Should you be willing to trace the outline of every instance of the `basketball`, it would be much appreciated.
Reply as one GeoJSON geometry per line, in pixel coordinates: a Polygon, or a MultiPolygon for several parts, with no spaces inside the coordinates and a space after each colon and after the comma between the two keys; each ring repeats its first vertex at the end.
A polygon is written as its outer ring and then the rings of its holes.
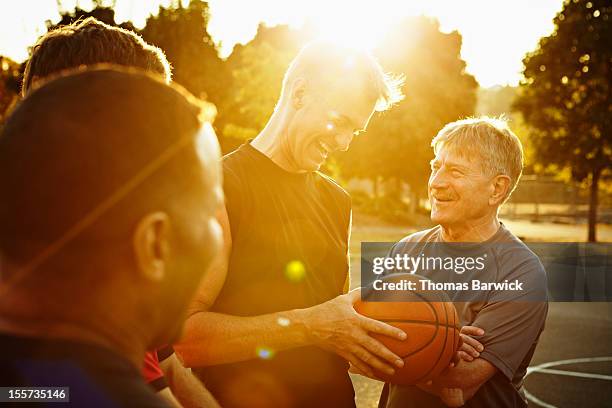
{"type": "MultiPolygon", "coordinates": [[[[375,369],[376,376],[389,383],[407,385],[425,382],[437,376],[448,367],[460,344],[460,325],[456,311],[447,294],[442,291],[409,290],[377,292],[365,287],[362,293],[362,299],[355,304],[355,310],[362,315],[381,321],[401,329],[408,335],[404,341],[373,333],[371,335],[382,343],[389,349],[402,358],[405,364],[402,368],[394,367],[396,373],[391,376],[375,369]]],[[[383,282],[415,282],[416,288],[421,288],[419,280],[427,279],[415,274],[402,273],[382,277],[383,282]]]]}

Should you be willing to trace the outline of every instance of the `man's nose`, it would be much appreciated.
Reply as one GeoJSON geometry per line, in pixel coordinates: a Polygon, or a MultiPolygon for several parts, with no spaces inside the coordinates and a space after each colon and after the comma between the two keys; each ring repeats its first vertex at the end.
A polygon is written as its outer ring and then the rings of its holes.
{"type": "Polygon", "coordinates": [[[429,180],[429,188],[434,190],[439,189],[444,189],[449,186],[448,185],[448,181],[446,173],[442,170],[441,169],[431,173],[429,180]]]}

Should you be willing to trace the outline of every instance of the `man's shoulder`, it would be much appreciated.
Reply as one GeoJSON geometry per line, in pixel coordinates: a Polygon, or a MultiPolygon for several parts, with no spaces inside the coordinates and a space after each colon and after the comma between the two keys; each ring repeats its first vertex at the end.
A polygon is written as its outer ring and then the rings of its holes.
{"type": "Polygon", "coordinates": [[[335,202],[340,203],[342,208],[346,211],[347,208],[350,212],[351,204],[351,198],[349,193],[341,186],[334,180],[329,176],[319,171],[315,171],[314,175],[316,182],[319,187],[324,190],[332,197],[335,202]]]}
{"type": "Polygon", "coordinates": [[[222,157],[223,183],[226,194],[236,190],[242,190],[244,186],[243,181],[248,179],[250,174],[252,174],[250,165],[253,158],[245,145],[242,145],[235,150],[227,154],[222,157]]]}
{"type": "Polygon", "coordinates": [[[434,227],[427,229],[419,231],[413,233],[408,235],[400,240],[399,243],[412,243],[429,242],[438,241],[438,235],[440,230],[440,226],[434,226],[434,227]]]}
{"type": "Polygon", "coordinates": [[[122,407],[133,406],[168,407],[144,381],[137,369],[128,360],[112,351],[101,347],[71,341],[24,337],[0,333],[0,345],[6,353],[0,357],[3,369],[0,373],[0,381],[5,385],[25,387],[60,386],[70,388],[70,400],[78,406],[86,406],[94,402],[97,407],[122,407]]]}
{"type": "Polygon", "coordinates": [[[350,201],[350,196],[348,192],[333,179],[329,176],[319,171],[316,171],[315,175],[323,186],[324,186],[334,193],[350,201]]]}
{"type": "Polygon", "coordinates": [[[538,256],[521,240],[503,225],[503,239],[496,242],[496,245],[501,261],[505,263],[516,265],[528,266],[544,274],[544,268],[538,256]]]}
{"type": "Polygon", "coordinates": [[[516,279],[522,281],[531,294],[535,294],[535,299],[542,300],[546,299],[547,283],[547,277],[545,269],[539,257],[522,241],[508,230],[506,227],[502,226],[504,229],[502,239],[495,242],[493,249],[497,266],[499,280],[507,279],[512,280],[516,279]]]}
{"type": "Polygon", "coordinates": [[[231,171],[236,171],[245,164],[248,159],[248,155],[243,144],[241,146],[229,153],[225,154],[222,158],[222,165],[224,172],[231,171]]]}
{"type": "Polygon", "coordinates": [[[418,231],[410,234],[406,236],[396,243],[391,250],[392,255],[412,252],[418,244],[438,241],[438,236],[440,228],[438,225],[429,229],[418,231]]]}

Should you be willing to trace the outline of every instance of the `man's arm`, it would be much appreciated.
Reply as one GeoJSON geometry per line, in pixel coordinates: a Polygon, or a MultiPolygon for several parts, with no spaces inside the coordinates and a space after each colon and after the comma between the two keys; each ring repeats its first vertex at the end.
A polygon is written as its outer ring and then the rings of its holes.
{"type": "Polygon", "coordinates": [[[264,348],[274,351],[309,345],[316,345],[335,352],[365,372],[372,374],[372,367],[392,374],[393,366],[402,367],[403,361],[368,333],[376,333],[400,339],[406,339],[406,333],[394,327],[358,314],[352,306],[360,297],[360,291],[354,291],[313,307],[257,316],[245,317],[234,316],[207,311],[213,304],[225,281],[229,255],[231,251],[231,229],[225,208],[219,215],[218,220],[223,229],[225,239],[222,256],[216,260],[211,268],[205,276],[190,310],[182,340],[174,347],[187,367],[193,367],[227,363],[257,358],[260,350],[264,348]]]}
{"type": "Polygon", "coordinates": [[[436,389],[440,390],[444,388],[458,388],[462,390],[465,401],[470,399],[482,385],[495,375],[497,369],[493,364],[482,358],[477,358],[471,361],[460,360],[458,364],[453,367],[446,370],[439,376],[433,380],[433,384],[436,389]]]}
{"type": "Polygon", "coordinates": [[[193,375],[189,369],[184,367],[174,353],[171,356],[160,362],[160,366],[168,383],[171,393],[179,402],[178,406],[182,406],[186,408],[218,408],[219,406],[215,399],[197,378],[193,375]]]}
{"type": "Polygon", "coordinates": [[[166,387],[157,392],[157,394],[160,397],[173,408],[182,408],[182,406],[172,392],[169,387],[166,387]]]}

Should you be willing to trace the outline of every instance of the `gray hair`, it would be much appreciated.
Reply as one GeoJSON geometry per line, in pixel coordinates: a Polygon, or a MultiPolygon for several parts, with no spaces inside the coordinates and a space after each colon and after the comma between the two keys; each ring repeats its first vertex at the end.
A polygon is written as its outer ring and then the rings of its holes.
{"type": "Polygon", "coordinates": [[[404,81],[403,76],[396,76],[385,73],[374,57],[367,52],[324,41],[313,41],[303,47],[291,63],[284,76],[280,100],[284,99],[292,81],[300,76],[319,85],[319,89],[328,89],[336,83],[338,79],[353,75],[361,81],[367,93],[376,100],[375,111],[384,111],[403,99],[401,88],[404,81]]]}
{"type": "Polygon", "coordinates": [[[443,147],[447,148],[469,157],[477,157],[481,162],[483,171],[492,176],[499,175],[504,175],[509,177],[511,181],[510,187],[504,201],[507,200],[516,187],[522,173],[523,165],[523,150],[521,141],[510,129],[505,118],[493,118],[484,116],[476,118],[469,118],[453,122],[444,126],[433,139],[431,144],[436,154],[443,147]]]}

